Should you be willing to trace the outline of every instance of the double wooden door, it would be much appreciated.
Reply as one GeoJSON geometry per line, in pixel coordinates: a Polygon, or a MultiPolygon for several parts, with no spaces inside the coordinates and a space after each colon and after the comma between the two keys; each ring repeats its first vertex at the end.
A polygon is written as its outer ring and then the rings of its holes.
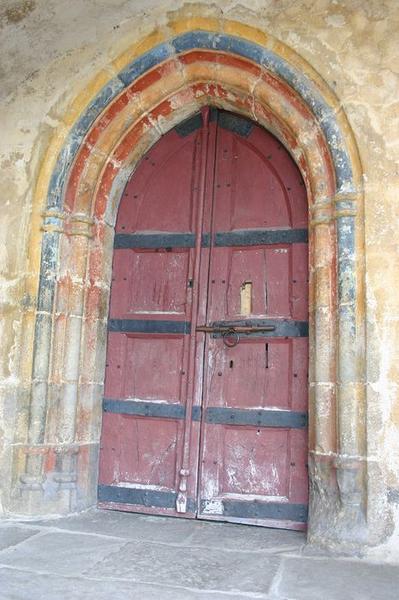
{"type": "Polygon", "coordinates": [[[147,154],[126,186],[117,217],[112,277],[100,461],[99,505],[104,508],[241,522],[300,529],[306,526],[308,493],[307,462],[307,365],[308,361],[307,240],[307,203],[302,178],[292,158],[276,138],[251,122],[226,112],[206,109],[165,135],[147,154]]]}

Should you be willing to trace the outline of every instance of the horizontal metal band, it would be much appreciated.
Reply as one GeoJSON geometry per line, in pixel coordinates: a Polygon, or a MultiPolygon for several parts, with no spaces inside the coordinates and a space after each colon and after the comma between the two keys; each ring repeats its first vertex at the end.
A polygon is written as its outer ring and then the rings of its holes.
{"type": "Polygon", "coordinates": [[[219,247],[240,246],[254,246],[256,245],[306,243],[308,240],[308,233],[307,229],[259,229],[255,230],[246,230],[226,232],[217,232],[215,235],[215,245],[219,247]]]}
{"type": "Polygon", "coordinates": [[[203,121],[201,113],[198,113],[185,120],[174,127],[174,130],[182,137],[186,137],[192,133],[196,130],[201,128],[203,124],[203,121]]]}
{"type": "MultiPolygon", "coordinates": [[[[175,248],[195,248],[195,234],[191,233],[165,233],[149,234],[145,233],[139,234],[119,233],[114,236],[114,249],[121,249],[137,248],[148,249],[160,249],[171,250],[175,248]]],[[[209,247],[209,234],[202,234],[202,247],[209,247]]]]}
{"type": "MultiPolygon", "coordinates": [[[[298,321],[286,319],[250,319],[252,320],[238,321],[219,321],[212,323],[212,326],[219,327],[249,326],[258,327],[274,327],[274,331],[264,331],[245,333],[240,333],[240,338],[267,337],[282,337],[286,338],[295,337],[308,337],[308,321],[298,321]]],[[[222,336],[222,333],[211,333],[212,337],[217,338],[222,336]]]]}
{"type": "MultiPolygon", "coordinates": [[[[252,326],[257,327],[272,326],[276,329],[272,331],[263,331],[247,333],[241,333],[239,337],[273,337],[308,337],[308,322],[304,321],[300,321],[276,319],[258,320],[254,319],[250,321],[223,321],[212,323],[216,327],[252,326]]],[[[135,319],[109,319],[108,324],[108,330],[113,332],[130,333],[156,333],[189,334],[191,331],[191,323],[186,321],[135,319]]],[[[223,333],[212,333],[212,337],[217,338],[221,337],[223,333]]]]}
{"type": "MultiPolygon", "coordinates": [[[[250,501],[245,501],[222,499],[223,509],[223,516],[245,519],[270,519],[282,521],[290,521],[303,523],[307,523],[308,509],[307,505],[301,504],[297,504],[270,502],[263,502],[258,500],[250,501]]],[[[206,510],[209,505],[209,501],[201,500],[201,510],[208,514],[210,509],[206,510]]]]}
{"type": "Polygon", "coordinates": [[[207,407],[205,415],[205,422],[213,424],[250,425],[256,426],[278,428],[289,428],[302,429],[307,426],[307,413],[292,411],[283,411],[263,409],[242,409],[223,407],[207,407]]]}
{"type": "MultiPolygon", "coordinates": [[[[98,484],[98,500],[102,502],[111,502],[125,504],[138,505],[147,507],[162,508],[175,508],[176,504],[177,493],[164,491],[150,490],[139,488],[116,486],[98,484]]],[[[188,498],[188,512],[195,512],[196,508],[195,500],[188,498]]]]}
{"type": "MultiPolygon", "coordinates": [[[[266,229],[262,230],[252,230],[225,232],[216,232],[214,239],[215,246],[220,247],[247,246],[302,243],[308,242],[308,231],[305,229],[297,229],[277,230],[266,229]]],[[[114,249],[160,249],[171,250],[175,248],[194,248],[195,244],[195,234],[191,233],[166,233],[117,233],[114,238],[114,249]]],[[[209,247],[210,243],[210,237],[209,233],[203,233],[201,247],[209,247]]]]}
{"type": "MultiPolygon", "coordinates": [[[[210,121],[217,121],[219,126],[243,137],[248,137],[254,127],[253,122],[243,117],[227,112],[212,108],[210,112],[210,121]]],[[[202,114],[195,114],[194,116],[186,120],[174,127],[174,129],[181,137],[185,137],[203,126],[202,114]]]]}
{"type": "Polygon", "coordinates": [[[184,334],[189,334],[191,330],[191,326],[190,322],[169,320],[156,320],[122,319],[109,319],[108,324],[108,331],[126,333],[161,333],[184,334]]]}
{"type": "Polygon", "coordinates": [[[217,117],[217,121],[219,126],[243,137],[248,137],[252,131],[254,127],[254,123],[246,118],[228,112],[222,111],[218,111],[217,117]]]}
{"type": "MultiPolygon", "coordinates": [[[[140,416],[160,418],[173,419],[177,420],[185,418],[186,411],[185,406],[178,404],[171,404],[150,402],[146,402],[126,400],[118,400],[103,398],[103,408],[104,412],[116,414],[135,415],[140,416]]],[[[201,406],[194,406],[192,410],[192,420],[197,421],[201,419],[201,406]]]]}

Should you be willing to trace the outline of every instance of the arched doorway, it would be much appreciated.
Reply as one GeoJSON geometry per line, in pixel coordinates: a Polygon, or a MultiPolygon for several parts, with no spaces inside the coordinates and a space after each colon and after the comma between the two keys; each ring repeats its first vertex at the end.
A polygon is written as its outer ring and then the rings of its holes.
{"type": "Polygon", "coordinates": [[[368,537],[367,499],[374,481],[368,475],[365,379],[364,244],[362,172],[355,140],[340,101],[310,64],[281,42],[259,31],[233,21],[207,22],[189,19],[170,23],[170,28],[155,32],[122,54],[113,64],[112,79],[107,71],[99,74],[63,120],[72,128],[61,126],[49,146],[35,190],[36,211],[43,216],[41,245],[37,243],[38,226],[30,246],[30,270],[39,273],[35,321],[26,325],[32,336],[32,377],[26,426],[26,445],[15,445],[15,486],[13,490],[13,510],[20,514],[64,514],[84,509],[96,503],[108,307],[115,222],[121,195],[134,168],[163,134],[208,105],[248,117],[272,133],[288,148],[301,172],[306,188],[309,206],[309,462],[310,502],[308,538],[312,543],[335,545],[353,553],[368,537]]]}
{"type": "Polygon", "coordinates": [[[147,153],[124,189],[116,223],[108,335],[103,423],[100,457],[99,502],[101,507],[302,529],[306,526],[308,493],[307,461],[308,279],[308,210],[305,186],[297,166],[280,141],[253,122],[224,111],[206,108],[170,131],[147,153]]]}

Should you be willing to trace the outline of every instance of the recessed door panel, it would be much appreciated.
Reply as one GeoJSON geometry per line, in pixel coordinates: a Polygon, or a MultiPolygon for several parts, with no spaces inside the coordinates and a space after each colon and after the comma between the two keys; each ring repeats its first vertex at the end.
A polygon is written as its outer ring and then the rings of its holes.
{"type": "Polygon", "coordinates": [[[192,230],[193,221],[192,190],[195,178],[195,162],[196,158],[195,145],[198,132],[181,139],[174,131],[163,139],[161,143],[154,146],[145,157],[126,187],[118,214],[116,232],[188,232],[192,230]]]}
{"type": "Polygon", "coordinates": [[[297,406],[303,406],[304,400],[306,406],[306,370],[298,359],[298,353],[307,352],[307,344],[291,338],[275,338],[249,337],[241,340],[237,346],[230,348],[225,346],[220,338],[210,340],[208,350],[210,357],[207,367],[209,383],[212,387],[212,406],[230,406],[236,408],[277,408],[283,410],[290,410],[297,406]],[[297,364],[297,369],[293,373],[293,366],[297,364]]]}
{"type": "Polygon", "coordinates": [[[147,335],[143,334],[122,334],[110,331],[108,338],[108,353],[106,369],[105,398],[111,398],[136,399],[146,401],[171,402],[176,403],[180,402],[180,393],[181,375],[184,351],[184,340],[182,336],[174,335],[167,336],[160,334],[147,335]]]}
{"type": "Polygon", "coordinates": [[[163,318],[184,317],[187,309],[187,284],[189,277],[190,255],[189,249],[120,249],[115,253],[114,266],[113,294],[111,299],[110,316],[114,316],[130,318],[134,315],[163,318]]]}
{"type": "Polygon", "coordinates": [[[178,422],[171,419],[165,422],[155,418],[150,420],[139,416],[109,413],[105,421],[103,437],[103,447],[104,455],[110,456],[112,460],[102,462],[101,480],[104,485],[124,485],[133,484],[167,490],[173,490],[175,486],[178,430],[178,422]],[[156,462],[154,456],[158,457],[156,462]]]}
{"type": "Polygon", "coordinates": [[[121,374],[124,380],[124,386],[123,397],[142,399],[149,401],[168,402],[178,403],[179,398],[184,346],[184,339],[180,336],[163,336],[159,334],[150,337],[141,335],[127,337],[126,352],[125,373],[121,374]]]}
{"type": "Polygon", "coordinates": [[[241,136],[221,127],[218,132],[218,150],[215,192],[215,231],[224,231],[266,228],[278,228],[291,225],[291,217],[289,208],[289,197],[285,186],[281,184],[281,176],[272,160],[274,152],[276,158],[280,160],[281,151],[285,154],[285,150],[277,151],[278,141],[271,136],[258,135],[257,127],[253,129],[249,136],[241,136]],[[253,140],[259,136],[258,142],[253,140]]]}
{"type": "Polygon", "coordinates": [[[289,442],[289,430],[277,429],[271,432],[263,428],[255,428],[244,426],[232,426],[214,425],[209,435],[209,441],[215,448],[215,454],[210,447],[206,453],[207,457],[218,455],[220,462],[220,467],[217,474],[215,460],[211,461],[215,470],[212,479],[219,482],[218,490],[214,490],[214,495],[221,496],[225,495],[238,497],[242,496],[247,497],[256,496],[262,500],[266,497],[289,499],[289,479],[286,475],[287,469],[287,454],[286,449],[289,442]]]}
{"type": "MultiPolygon", "coordinates": [[[[302,289],[298,289],[301,283],[300,279],[294,281],[292,277],[293,261],[293,250],[291,246],[275,244],[251,247],[231,247],[225,248],[215,247],[212,251],[213,261],[211,275],[209,315],[211,320],[230,319],[238,319],[252,316],[261,317],[277,317],[294,318],[293,311],[294,306],[299,317],[304,314],[302,303],[306,300],[302,289]]],[[[307,282],[302,280],[302,287],[307,282]]]]}

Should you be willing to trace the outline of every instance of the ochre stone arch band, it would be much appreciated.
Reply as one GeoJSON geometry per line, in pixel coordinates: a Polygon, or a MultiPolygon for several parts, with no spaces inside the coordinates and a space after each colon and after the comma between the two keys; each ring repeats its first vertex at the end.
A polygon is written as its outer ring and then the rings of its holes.
{"type": "Polygon", "coordinates": [[[212,22],[191,21],[171,24],[175,34],[164,40],[157,32],[141,45],[146,51],[132,60],[128,52],[116,64],[120,71],[102,87],[73,124],[50,175],[48,168],[39,180],[38,193],[48,188],[44,216],[29,428],[18,480],[19,512],[69,512],[95,503],[96,466],[101,416],[101,403],[114,224],[121,192],[138,161],[163,133],[209,104],[250,117],[275,134],[290,151],[302,172],[308,190],[310,237],[310,459],[311,503],[309,529],[312,541],[352,545],[366,542],[366,481],[364,401],[363,214],[360,164],[351,130],[336,98],[309,65],[283,45],[256,30],[226,21],[222,32],[212,22]]]}

